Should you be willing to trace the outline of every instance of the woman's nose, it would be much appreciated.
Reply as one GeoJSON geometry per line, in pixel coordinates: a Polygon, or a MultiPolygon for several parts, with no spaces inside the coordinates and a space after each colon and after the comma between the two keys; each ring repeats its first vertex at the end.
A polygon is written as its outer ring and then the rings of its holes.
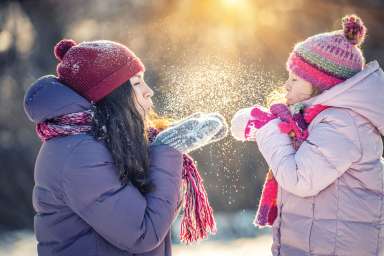
{"type": "Polygon", "coordinates": [[[145,83],[146,88],[145,92],[145,96],[148,97],[152,97],[154,95],[154,91],[148,86],[149,85],[145,83]]]}

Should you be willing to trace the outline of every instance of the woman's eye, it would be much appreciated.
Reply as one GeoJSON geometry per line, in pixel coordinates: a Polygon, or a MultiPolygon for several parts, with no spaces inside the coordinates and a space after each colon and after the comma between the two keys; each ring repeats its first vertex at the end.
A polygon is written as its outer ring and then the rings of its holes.
{"type": "Polygon", "coordinates": [[[132,85],[136,86],[142,84],[139,82],[137,82],[132,85]]]}

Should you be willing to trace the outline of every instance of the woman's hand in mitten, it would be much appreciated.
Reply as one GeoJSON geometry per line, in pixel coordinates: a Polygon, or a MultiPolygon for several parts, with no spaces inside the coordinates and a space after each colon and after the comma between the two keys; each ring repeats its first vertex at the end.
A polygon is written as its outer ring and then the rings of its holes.
{"type": "Polygon", "coordinates": [[[224,116],[217,112],[212,112],[214,113],[210,113],[206,114],[206,116],[213,117],[219,119],[222,124],[223,124],[220,129],[217,133],[212,139],[211,142],[216,142],[221,140],[227,136],[228,132],[228,125],[226,120],[224,117],[224,116]]]}
{"type": "Polygon", "coordinates": [[[234,138],[241,141],[255,141],[256,137],[255,132],[271,120],[276,118],[276,116],[272,114],[265,108],[256,104],[255,106],[248,108],[241,109],[237,112],[236,112],[231,121],[231,133],[234,138]]]}
{"type": "Polygon", "coordinates": [[[170,125],[170,127],[176,126],[181,123],[193,118],[196,119],[197,119],[203,116],[204,115],[206,115],[206,113],[202,112],[196,112],[180,120],[177,120],[170,125]]]}
{"type": "Polygon", "coordinates": [[[221,140],[227,136],[228,134],[228,125],[226,120],[224,117],[224,116],[217,112],[206,113],[204,112],[197,112],[188,116],[181,120],[177,121],[177,122],[172,124],[172,126],[175,126],[181,123],[193,118],[198,119],[204,117],[211,117],[219,119],[219,120],[222,124],[221,128],[220,129],[217,133],[211,140],[210,142],[216,142],[221,140]]]}
{"type": "Polygon", "coordinates": [[[220,130],[225,124],[218,118],[204,115],[198,118],[190,117],[177,123],[177,125],[169,127],[158,134],[153,144],[165,144],[170,146],[182,152],[183,153],[187,153],[210,143],[212,139],[220,130]]]}

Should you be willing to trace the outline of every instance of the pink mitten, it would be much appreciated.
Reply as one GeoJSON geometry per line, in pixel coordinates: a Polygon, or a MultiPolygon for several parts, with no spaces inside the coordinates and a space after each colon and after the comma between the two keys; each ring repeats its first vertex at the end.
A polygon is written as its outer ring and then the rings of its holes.
{"type": "Polygon", "coordinates": [[[265,108],[256,104],[255,106],[249,108],[241,109],[237,112],[236,112],[231,121],[231,133],[234,138],[241,141],[251,141],[255,140],[256,136],[255,137],[256,131],[268,122],[277,117],[272,114],[265,108]]]}
{"type": "Polygon", "coordinates": [[[292,116],[288,106],[284,104],[280,103],[276,104],[273,104],[270,108],[270,112],[277,117],[281,119],[281,120],[285,122],[289,122],[292,118],[292,116]]]}
{"type": "Polygon", "coordinates": [[[295,137],[296,142],[297,140],[302,141],[306,139],[308,135],[307,131],[300,128],[290,111],[288,106],[284,104],[275,104],[270,107],[270,111],[282,121],[279,125],[280,131],[287,134],[291,137],[295,137]]]}

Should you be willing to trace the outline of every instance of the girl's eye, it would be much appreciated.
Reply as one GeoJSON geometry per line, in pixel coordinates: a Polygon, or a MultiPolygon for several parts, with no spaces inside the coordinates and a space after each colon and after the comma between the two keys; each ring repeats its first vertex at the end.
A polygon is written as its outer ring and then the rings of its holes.
{"type": "Polygon", "coordinates": [[[137,82],[132,85],[136,86],[142,84],[139,82],[137,82]]]}

